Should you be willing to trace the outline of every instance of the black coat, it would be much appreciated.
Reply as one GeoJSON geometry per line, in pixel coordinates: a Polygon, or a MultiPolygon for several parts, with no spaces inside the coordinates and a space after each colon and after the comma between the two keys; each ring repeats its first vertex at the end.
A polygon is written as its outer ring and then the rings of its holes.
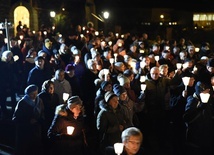
{"type": "Polygon", "coordinates": [[[66,105],[58,105],[56,109],[56,114],[52,123],[48,131],[48,136],[51,140],[53,147],[53,154],[55,155],[59,154],[68,155],[73,154],[84,155],[84,132],[85,128],[84,124],[84,117],[80,116],[76,119],[74,119],[73,114],[67,107],[66,105]],[[72,126],[75,128],[73,134],[68,136],[67,132],[67,126],[72,126]]]}

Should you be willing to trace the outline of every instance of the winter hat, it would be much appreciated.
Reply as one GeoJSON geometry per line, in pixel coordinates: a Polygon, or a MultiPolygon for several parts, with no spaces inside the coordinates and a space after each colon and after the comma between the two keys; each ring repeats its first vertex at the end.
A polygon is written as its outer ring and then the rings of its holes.
{"type": "Polygon", "coordinates": [[[42,56],[37,56],[34,60],[34,61],[43,60],[45,61],[45,58],[42,56]]]}
{"type": "Polygon", "coordinates": [[[46,43],[51,42],[49,38],[47,38],[47,40],[46,38],[44,42],[46,43]]]}
{"type": "Polygon", "coordinates": [[[25,95],[28,95],[32,93],[33,92],[38,90],[38,87],[34,84],[32,84],[27,87],[26,88],[24,92],[25,92],[25,95]]]}
{"type": "Polygon", "coordinates": [[[105,102],[109,102],[109,100],[115,96],[117,96],[117,95],[110,91],[107,91],[104,96],[104,98],[105,102]]]}
{"type": "Polygon", "coordinates": [[[104,79],[105,75],[104,73],[106,72],[108,75],[110,73],[109,69],[103,68],[105,69],[100,70],[98,76],[100,79],[104,79]]]}
{"type": "Polygon", "coordinates": [[[32,48],[28,50],[28,55],[27,53],[26,58],[29,58],[33,52],[37,52],[36,51],[34,48],[32,48]]]}
{"type": "Polygon", "coordinates": [[[203,83],[200,81],[198,81],[195,86],[195,91],[196,95],[198,95],[199,96],[201,92],[207,89],[207,86],[203,83]]]}
{"type": "Polygon", "coordinates": [[[72,64],[68,64],[65,68],[65,72],[67,72],[71,70],[74,70],[75,69],[73,65],[72,64]]]}
{"type": "MultiPolygon", "coordinates": [[[[91,56],[93,60],[96,56],[100,55],[100,53],[96,50],[91,50],[91,56]]],[[[93,49],[93,48],[92,47],[92,49],[93,49]]]]}
{"type": "Polygon", "coordinates": [[[123,66],[125,64],[122,62],[115,62],[114,65],[115,67],[119,67],[119,68],[123,66]]]}
{"type": "Polygon", "coordinates": [[[70,51],[71,51],[73,55],[77,55],[81,54],[80,50],[78,50],[76,46],[72,46],[70,49],[70,51]]]}
{"type": "Polygon", "coordinates": [[[2,58],[7,59],[8,56],[13,56],[13,53],[11,51],[7,50],[8,51],[4,51],[2,54],[2,58]]]}
{"type": "Polygon", "coordinates": [[[113,89],[114,93],[119,97],[122,93],[127,92],[125,88],[124,87],[117,84],[114,84],[113,89]]]}
{"type": "Polygon", "coordinates": [[[71,108],[71,106],[82,105],[82,101],[79,96],[74,96],[70,97],[67,101],[68,107],[71,108]]]}
{"type": "Polygon", "coordinates": [[[132,70],[130,69],[126,69],[123,74],[127,77],[129,77],[133,74],[134,74],[132,70]]]}
{"type": "Polygon", "coordinates": [[[104,90],[104,89],[107,85],[112,84],[108,81],[102,81],[100,87],[101,85],[101,89],[104,90]]]}
{"type": "Polygon", "coordinates": [[[123,74],[119,74],[117,77],[117,79],[120,85],[123,86],[127,83],[130,83],[130,79],[129,81],[128,77],[124,76],[123,74]]]}

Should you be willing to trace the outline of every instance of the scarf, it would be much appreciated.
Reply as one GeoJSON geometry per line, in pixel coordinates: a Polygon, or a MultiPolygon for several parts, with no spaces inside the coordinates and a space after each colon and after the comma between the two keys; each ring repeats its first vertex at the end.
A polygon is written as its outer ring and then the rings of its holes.
{"type": "Polygon", "coordinates": [[[33,115],[35,119],[38,119],[39,118],[41,114],[41,110],[39,104],[39,97],[37,96],[35,100],[35,101],[30,98],[29,95],[25,95],[23,98],[26,103],[32,107],[33,107],[33,115]]]}

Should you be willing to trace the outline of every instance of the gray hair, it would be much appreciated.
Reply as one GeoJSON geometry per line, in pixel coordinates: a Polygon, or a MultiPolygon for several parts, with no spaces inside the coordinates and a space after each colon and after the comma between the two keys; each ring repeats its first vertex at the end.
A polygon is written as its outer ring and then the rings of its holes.
{"type": "Polygon", "coordinates": [[[140,137],[142,143],[143,138],[143,134],[142,133],[138,128],[134,127],[130,127],[128,128],[123,131],[121,136],[122,142],[128,141],[131,136],[135,136],[140,137]]]}

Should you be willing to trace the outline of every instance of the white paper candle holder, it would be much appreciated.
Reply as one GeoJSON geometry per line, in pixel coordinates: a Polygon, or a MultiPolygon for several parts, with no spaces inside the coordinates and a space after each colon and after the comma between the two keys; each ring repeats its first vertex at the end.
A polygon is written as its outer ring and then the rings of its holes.
{"type": "Polygon", "coordinates": [[[190,77],[183,77],[182,79],[183,83],[185,86],[185,90],[187,90],[187,87],[189,83],[190,77]]]}
{"type": "Polygon", "coordinates": [[[67,134],[72,135],[74,130],[74,127],[72,126],[67,126],[67,134]]]}
{"type": "Polygon", "coordinates": [[[123,151],[124,144],[122,143],[115,143],[114,146],[114,150],[117,155],[120,155],[123,151]]]}
{"type": "Polygon", "coordinates": [[[207,103],[210,97],[210,94],[208,93],[200,93],[200,97],[202,102],[205,103],[207,103]]]}

